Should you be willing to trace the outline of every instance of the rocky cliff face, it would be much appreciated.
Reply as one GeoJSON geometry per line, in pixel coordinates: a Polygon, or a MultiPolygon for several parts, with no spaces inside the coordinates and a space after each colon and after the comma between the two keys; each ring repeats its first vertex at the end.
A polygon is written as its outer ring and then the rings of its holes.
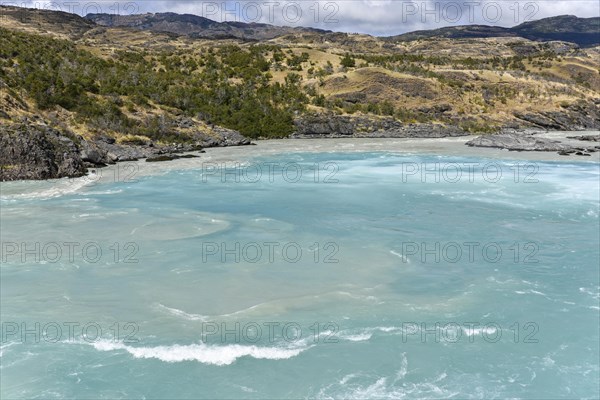
{"type": "MultiPolygon", "coordinates": [[[[198,132],[194,134],[194,142],[168,145],[160,145],[150,141],[135,144],[133,143],[117,143],[115,139],[107,136],[99,137],[91,141],[82,141],[80,146],[82,158],[88,167],[97,167],[118,162],[131,161],[152,157],[186,152],[199,151],[204,148],[238,146],[244,146],[252,144],[250,140],[236,131],[227,129],[220,127],[213,127],[211,134],[198,132]]],[[[182,122],[183,125],[188,122],[182,122]]]]}
{"type": "Polygon", "coordinates": [[[405,124],[392,118],[377,118],[362,116],[350,116],[326,114],[315,114],[300,118],[295,121],[296,131],[292,137],[297,138],[340,138],[347,137],[380,138],[436,138],[462,136],[469,134],[456,127],[437,124],[405,124]]]}
{"type": "MultiPolygon", "coordinates": [[[[468,122],[468,118],[463,120],[458,119],[449,124],[436,124],[430,123],[406,124],[393,118],[384,117],[325,114],[313,114],[300,117],[295,120],[296,131],[291,137],[298,138],[312,138],[325,137],[338,138],[342,137],[401,138],[434,138],[464,136],[470,134],[460,128],[461,124],[468,122]]],[[[506,122],[504,126],[498,126],[498,131],[509,129],[528,130],[556,130],[569,131],[600,130],[600,104],[581,102],[564,106],[561,111],[527,112],[515,112],[512,120],[506,122]]],[[[441,115],[445,110],[441,105],[427,112],[441,115]]]]}
{"type": "Polygon", "coordinates": [[[87,141],[82,138],[54,129],[42,124],[21,123],[10,125],[0,125],[0,181],[29,180],[42,180],[84,176],[89,168],[101,167],[123,161],[131,161],[165,155],[165,159],[175,159],[174,154],[201,150],[205,147],[240,146],[251,144],[250,140],[237,132],[222,128],[215,128],[212,135],[199,135],[198,142],[191,144],[160,145],[149,142],[141,144],[119,144],[111,137],[101,137],[87,141]]]}
{"type": "Polygon", "coordinates": [[[550,111],[538,113],[515,113],[515,117],[529,127],[551,130],[564,130],[568,131],[587,130],[596,130],[600,129],[600,99],[596,99],[597,104],[582,102],[569,105],[560,111],[550,111]]]}
{"type": "Polygon", "coordinates": [[[600,141],[600,136],[594,135],[589,135],[570,137],[566,138],[570,140],[577,140],[576,144],[565,143],[559,140],[552,140],[545,138],[536,136],[537,132],[505,132],[498,134],[478,137],[466,143],[467,146],[473,147],[496,148],[512,151],[531,151],[558,152],[559,155],[566,156],[574,155],[577,156],[590,156],[600,150],[600,146],[594,144],[600,141]]]}
{"type": "Polygon", "coordinates": [[[62,135],[57,131],[48,127],[32,125],[19,125],[15,126],[0,126],[0,181],[21,180],[37,180],[67,177],[79,177],[85,175],[86,170],[83,161],[80,156],[78,147],[72,139],[62,135]]]}

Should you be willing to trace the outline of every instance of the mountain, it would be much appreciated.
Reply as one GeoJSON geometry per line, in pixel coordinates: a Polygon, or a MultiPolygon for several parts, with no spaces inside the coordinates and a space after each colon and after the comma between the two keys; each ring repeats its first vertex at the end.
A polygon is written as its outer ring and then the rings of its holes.
{"type": "Polygon", "coordinates": [[[519,36],[532,40],[541,41],[559,41],[572,42],[584,47],[596,45],[600,44],[600,17],[592,18],[579,18],[575,16],[567,15],[563,15],[524,23],[511,29],[514,32],[519,36]]]}
{"type": "MultiPolygon", "coordinates": [[[[169,13],[152,13],[135,15],[89,14],[83,18],[77,15],[63,12],[7,6],[0,6],[2,18],[7,19],[22,30],[28,30],[34,32],[46,31],[69,38],[80,38],[87,32],[99,27],[128,28],[159,33],[167,33],[205,39],[236,39],[252,41],[265,41],[283,37],[288,41],[298,41],[302,37],[314,42],[331,42],[356,45],[357,36],[363,37],[361,43],[375,38],[365,35],[354,35],[311,28],[295,27],[283,27],[266,24],[235,22],[217,22],[197,15],[169,13]]],[[[379,39],[385,43],[398,43],[432,38],[463,39],[488,38],[516,38],[520,37],[534,41],[561,41],[574,43],[583,47],[590,47],[600,45],[600,18],[581,18],[569,15],[564,15],[526,22],[511,28],[482,25],[472,25],[445,27],[437,29],[417,31],[379,39]]],[[[365,47],[370,47],[373,43],[368,43],[365,47]]]]}
{"type": "MultiPolygon", "coordinates": [[[[105,14],[90,14],[85,17],[99,25],[110,27],[125,27],[158,32],[166,32],[200,38],[215,39],[232,38],[261,41],[269,40],[286,35],[297,35],[313,33],[319,35],[325,35],[332,32],[309,28],[300,28],[282,27],[265,24],[234,22],[224,22],[220,23],[203,17],[187,14],[161,13],[125,16],[105,14]]],[[[564,15],[529,22],[510,28],[481,25],[471,25],[439,28],[438,29],[413,32],[386,38],[391,41],[409,41],[426,38],[450,38],[454,39],[467,38],[521,37],[535,41],[562,41],[575,43],[585,47],[600,44],[600,18],[579,18],[575,16],[564,15]]]]}
{"type": "Polygon", "coordinates": [[[0,16],[1,26],[8,26],[23,31],[35,33],[48,32],[56,36],[74,39],[80,38],[87,32],[97,27],[94,22],[81,17],[75,14],[64,12],[9,6],[0,5],[0,16]]]}
{"type": "Polygon", "coordinates": [[[244,40],[263,41],[290,34],[297,34],[305,32],[322,33],[327,31],[309,28],[301,28],[281,27],[267,24],[234,22],[218,22],[199,16],[188,14],[162,13],[149,13],[145,14],[125,16],[106,14],[88,14],[85,18],[101,26],[114,27],[125,27],[158,32],[166,32],[198,38],[215,39],[223,39],[232,38],[244,40]]]}
{"type": "Polygon", "coordinates": [[[422,39],[441,38],[455,39],[474,38],[505,37],[515,37],[516,35],[508,28],[494,26],[480,25],[466,25],[462,26],[454,26],[428,30],[420,30],[384,38],[385,39],[394,42],[413,41],[422,39]]]}
{"type": "Polygon", "coordinates": [[[513,28],[523,35],[537,35],[533,41],[508,32],[504,29],[479,26],[449,28],[428,32],[435,40],[393,40],[371,36],[255,24],[219,23],[194,15],[152,14],[126,17],[94,16],[93,20],[65,13],[0,6],[0,179],[45,178],[79,174],[84,166],[98,165],[202,147],[247,144],[249,138],[314,137],[439,137],[497,132],[509,129],[592,130],[600,129],[600,47],[585,47],[562,41],[537,41],[556,36],[594,34],[594,22],[566,16],[532,22],[513,28]]]}
{"type": "Polygon", "coordinates": [[[600,44],[600,18],[579,18],[575,16],[563,15],[534,21],[530,21],[511,28],[481,25],[470,25],[451,27],[447,27],[431,30],[417,31],[385,38],[393,42],[412,41],[420,39],[439,38],[461,39],[470,38],[515,37],[520,37],[535,41],[562,41],[575,43],[583,47],[594,46],[600,44]]]}

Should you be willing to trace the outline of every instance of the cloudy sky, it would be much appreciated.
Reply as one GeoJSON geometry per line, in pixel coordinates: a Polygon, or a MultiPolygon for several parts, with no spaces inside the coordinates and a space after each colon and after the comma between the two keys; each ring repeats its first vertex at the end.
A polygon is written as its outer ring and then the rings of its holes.
{"type": "Polygon", "coordinates": [[[309,26],[336,31],[368,33],[375,35],[392,35],[422,29],[437,28],[450,25],[479,24],[512,26],[528,21],[557,15],[570,14],[582,17],[600,17],[600,6],[598,0],[523,0],[389,0],[298,0],[294,1],[280,0],[201,1],[189,0],[149,0],[127,1],[103,0],[88,1],[66,0],[0,0],[0,4],[9,4],[66,11],[82,14],[98,12],[126,14],[153,12],[170,12],[195,14],[219,21],[258,22],[292,26],[309,26]]]}

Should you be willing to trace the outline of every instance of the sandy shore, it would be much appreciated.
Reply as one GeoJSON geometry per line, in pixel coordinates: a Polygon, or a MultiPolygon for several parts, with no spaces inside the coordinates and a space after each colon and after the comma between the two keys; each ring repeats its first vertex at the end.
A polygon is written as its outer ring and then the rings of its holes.
{"type": "MultiPolygon", "coordinates": [[[[175,170],[195,169],[217,164],[233,167],[238,164],[251,163],[252,159],[278,155],[286,153],[336,153],[359,152],[383,152],[412,155],[416,154],[513,160],[563,162],[568,163],[591,162],[600,163],[600,152],[594,153],[591,157],[575,156],[562,156],[554,152],[545,152],[537,151],[521,152],[490,148],[478,148],[465,145],[473,136],[466,137],[426,139],[366,139],[359,138],[337,139],[290,139],[257,141],[255,146],[215,148],[206,149],[206,153],[200,154],[200,158],[186,159],[180,159],[168,162],[154,163],[139,162],[118,164],[98,171],[102,176],[97,180],[114,180],[114,170],[124,171],[125,166],[138,177],[165,173],[175,170]]],[[[594,132],[553,132],[539,136],[581,145],[582,142],[567,140],[567,136],[594,134],[594,132]]]]}
{"type": "MultiPolygon", "coordinates": [[[[290,152],[321,152],[325,153],[342,152],[388,152],[412,154],[430,154],[448,156],[475,157],[512,160],[554,161],[569,162],[600,162],[600,152],[594,153],[591,157],[575,156],[562,156],[555,152],[547,152],[535,151],[521,152],[490,148],[479,148],[466,146],[465,143],[472,140],[474,136],[427,139],[416,138],[412,139],[372,139],[368,138],[328,139],[292,139],[259,141],[256,146],[249,148],[228,148],[208,149],[204,158],[227,159],[231,157],[234,161],[239,154],[244,152],[244,156],[257,157],[290,152]]],[[[583,131],[581,132],[549,132],[536,135],[541,138],[556,140],[566,144],[581,147],[589,147],[591,143],[570,139],[566,137],[598,134],[598,132],[583,131]]]]}
{"type": "MultiPolygon", "coordinates": [[[[143,161],[119,163],[102,169],[91,170],[90,175],[80,178],[43,181],[0,182],[0,196],[3,200],[36,197],[53,197],[75,192],[85,187],[99,183],[122,182],[134,182],[141,177],[153,175],[160,175],[176,170],[196,169],[218,165],[234,166],[238,164],[250,163],[254,158],[271,156],[288,153],[386,152],[411,155],[415,154],[512,160],[541,161],[572,163],[600,163],[600,153],[594,153],[591,157],[573,156],[561,156],[554,152],[519,152],[490,148],[475,148],[464,145],[474,137],[464,137],[433,139],[361,139],[357,138],[341,139],[291,139],[258,141],[256,146],[213,148],[207,149],[199,158],[185,159],[156,163],[147,163],[143,161]]],[[[566,139],[567,136],[575,136],[593,134],[598,132],[548,132],[538,136],[581,146],[586,143],[566,139]]]]}

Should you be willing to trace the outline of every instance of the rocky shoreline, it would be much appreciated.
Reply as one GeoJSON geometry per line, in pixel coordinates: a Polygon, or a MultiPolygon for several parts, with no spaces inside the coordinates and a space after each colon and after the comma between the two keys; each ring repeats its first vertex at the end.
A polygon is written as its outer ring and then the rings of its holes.
{"type": "Polygon", "coordinates": [[[43,180],[86,176],[88,168],[100,168],[120,162],[143,160],[159,162],[181,158],[180,154],[188,152],[201,152],[204,148],[251,145],[251,141],[237,132],[222,128],[214,128],[212,135],[199,134],[195,143],[163,145],[150,142],[130,144],[117,142],[114,138],[106,136],[88,140],[78,136],[60,131],[43,124],[17,124],[13,125],[0,125],[0,181],[31,180],[43,180]]]}
{"type": "MultiPolygon", "coordinates": [[[[101,168],[115,163],[145,159],[149,162],[161,162],[198,156],[192,155],[181,156],[182,153],[202,152],[204,148],[252,145],[251,141],[238,132],[214,126],[212,134],[198,133],[194,143],[164,145],[151,142],[137,143],[119,143],[113,138],[104,135],[90,140],[68,133],[62,132],[43,124],[22,124],[0,126],[0,181],[29,180],[42,180],[85,176],[89,168],[101,168]]],[[[472,136],[458,127],[437,124],[404,124],[390,118],[371,119],[366,117],[339,116],[325,119],[321,115],[296,120],[296,131],[289,139],[338,138],[419,138],[428,139],[472,136]]],[[[587,156],[600,151],[600,137],[596,135],[569,136],[570,143],[539,137],[540,130],[514,130],[506,129],[499,133],[482,135],[466,142],[469,147],[494,148],[516,151],[556,152],[564,156],[587,156]]]]}
{"type": "Polygon", "coordinates": [[[591,144],[600,141],[600,136],[596,135],[587,135],[583,136],[567,137],[567,139],[576,140],[586,145],[577,146],[559,141],[545,138],[537,137],[540,132],[505,132],[498,134],[481,136],[467,142],[466,145],[472,147],[497,148],[512,151],[528,151],[557,152],[559,155],[566,156],[574,155],[579,156],[591,156],[591,154],[600,151],[600,146],[591,144]]]}
{"type": "Polygon", "coordinates": [[[79,148],[73,139],[63,135],[57,130],[44,126],[15,125],[17,126],[0,126],[0,181],[25,180],[43,180],[64,177],[79,177],[86,174],[86,167],[79,153],[79,148]]]}
{"type": "MultiPolygon", "coordinates": [[[[556,152],[561,155],[589,156],[599,151],[600,146],[591,144],[599,141],[598,136],[592,135],[567,137],[583,143],[576,145],[539,137],[540,134],[553,131],[569,131],[598,130],[600,126],[600,115],[596,107],[591,106],[573,105],[564,113],[546,113],[542,115],[531,114],[517,116],[527,124],[510,124],[494,134],[485,134],[474,138],[465,144],[470,147],[495,148],[511,151],[529,151],[556,152]]],[[[429,123],[417,124],[404,124],[392,118],[385,117],[376,119],[360,116],[326,115],[309,115],[295,120],[296,132],[290,137],[295,139],[354,138],[437,138],[473,136],[473,134],[455,126],[429,123]]]]}
{"type": "Polygon", "coordinates": [[[405,124],[392,118],[371,118],[360,116],[315,115],[298,118],[295,122],[296,132],[290,136],[297,139],[330,138],[436,138],[469,136],[470,134],[455,126],[428,123],[418,124],[405,124]]]}

